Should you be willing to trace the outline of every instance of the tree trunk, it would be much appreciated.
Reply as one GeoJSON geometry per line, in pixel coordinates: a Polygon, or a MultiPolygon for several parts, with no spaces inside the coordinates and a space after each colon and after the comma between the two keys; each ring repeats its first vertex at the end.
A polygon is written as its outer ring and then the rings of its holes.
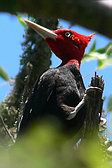
{"type": "Polygon", "coordinates": [[[92,78],[90,86],[87,90],[86,92],[87,96],[87,101],[86,99],[87,107],[87,111],[85,123],[84,128],[84,139],[90,138],[94,138],[94,137],[98,138],[99,126],[100,119],[102,112],[103,101],[102,97],[104,86],[104,80],[103,82],[102,77],[99,77],[95,72],[95,77],[92,78]]]}

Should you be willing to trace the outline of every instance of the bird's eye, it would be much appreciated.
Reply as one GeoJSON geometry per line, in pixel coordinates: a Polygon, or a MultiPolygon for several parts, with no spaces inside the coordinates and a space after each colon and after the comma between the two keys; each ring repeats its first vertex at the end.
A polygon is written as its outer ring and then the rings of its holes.
{"type": "Polygon", "coordinates": [[[72,33],[71,35],[71,32],[65,32],[65,36],[67,37],[71,37],[72,33]]]}

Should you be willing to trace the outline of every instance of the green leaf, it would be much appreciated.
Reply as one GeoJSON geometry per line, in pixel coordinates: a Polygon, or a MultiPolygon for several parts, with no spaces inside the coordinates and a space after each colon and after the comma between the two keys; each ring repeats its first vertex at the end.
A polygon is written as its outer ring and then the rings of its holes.
{"type": "Polygon", "coordinates": [[[108,58],[104,60],[98,60],[98,69],[102,69],[109,66],[112,66],[112,58],[108,58]]]}
{"type": "Polygon", "coordinates": [[[112,46],[112,42],[111,42],[104,47],[97,50],[96,51],[101,54],[106,53],[107,53],[108,48],[111,46],[112,46]]]}
{"type": "Polygon", "coordinates": [[[95,51],[96,49],[96,40],[95,40],[92,45],[89,52],[95,51]]]}
{"type": "Polygon", "coordinates": [[[97,70],[98,69],[102,69],[109,66],[112,66],[112,42],[111,42],[103,48],[102,48],[95,50],[96,48],[96,42],[94,42],[94,43],[90,50],[88,54],[85,54],[83,61],[88,61],[97,60],[98,64],[97,70]]]}
{"type": "Polygon", "coordinates": [[[22,26],[26,28],[27,27],[23,19],[19,14],[18,17],[17,15],[18,20],[22,26]]]}
{"type": "Polygon", "coordinates": [[[84,57],[84,61],[98,60],[105,60],[106,59],[106,55],[105,54],[101,54],[95,51],[94,52],[90,52],[90,53],[85,55],[84,57]]]}
{"type": "Polygon", "coordinates": [[[108,57],[112,57],[112,44],[110,44],[107,49],[106,53],[108,57]]]}
{"type": "Polygon", "coordinates": [[[98,69],[102,69],[104,66],[104,60],[102,61],[103,60],[98,60],[98,69]]]}
{"type": "Polygon", "coordinates": [[[0,77],[5,80],[8,81],[9,79],[8,75],[2,67],[0,67],[0,77]]]}
{"type": "Polygon", "coordinates": [[[109,112],[112,112],[112,94],[109,98],[107,108],[109,112]]]}

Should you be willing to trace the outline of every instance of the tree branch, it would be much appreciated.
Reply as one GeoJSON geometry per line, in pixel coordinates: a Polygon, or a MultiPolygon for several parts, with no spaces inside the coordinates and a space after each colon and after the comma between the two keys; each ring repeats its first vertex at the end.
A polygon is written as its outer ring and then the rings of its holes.
{"type": "Polygon", "coordinates": [[[37,18],[42,17],[46,17],[50,18],[51,17],[55,17],[65,19],[72,22],[73,23],[83,26],[103,34],[111,38],[112,36],[112,21],[111,23],[112,17],[112,12],[111,8],[107,8],[107,7],[102,5],[97,1],[89,0],[83,1],[85,0],[80,0],[76,1],[72,0],[60,0],[62,1],[49,0],[45,1],[45,0],[38,1],[38,2],[34,0],[29,0],[9,1],[11,2],[2,0],[0,2],[0,11],[3,12],[9,12],[14,14],[17,12],[27,13],[36,17],[37,18]]]}

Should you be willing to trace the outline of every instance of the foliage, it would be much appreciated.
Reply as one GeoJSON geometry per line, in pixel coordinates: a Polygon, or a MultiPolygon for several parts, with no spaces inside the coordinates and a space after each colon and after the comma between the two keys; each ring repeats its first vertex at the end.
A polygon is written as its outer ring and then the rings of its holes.
{"type": "Polygon", "coordinates": [[[0,68],[0,77],[5,80],[8,81],[9,79],[8,75],[5,70],[1,67],[0,68]]]}
{"type": "Polygon", "coordinates": [[[30,131],[30,133],[20,140],[13,146],[9,149],[4,150],[0,149],[0,167],[3,168],[26,168],[24,167],[31,168],[31,167],[35,168],[39,167],[40,168],[70,168],[76,167],[77,168],[111,168],[112,165],[107,162],[106,157],[103,152],[104,152],[103,148],[99,145],[97,141],[93,140],[84,142],[78,147],[80,148],[75,148],[75,147],[72,141],[67,137],[59,133],[59,132],[55,127],[51,127],[51,125],[47,123],[41,123],[43,124],[33,130],[30,131]]]}
{"type": "Polygon", "coordinates": [[[112,66],[112,42],[111,42],[106,46],[104,48],[96,49],[96,41],[95,41],[92,46],[88,54],[85,54],[84,60],[82,61],[88,61],[97,60],[98,65],[97,66],[98,69],[102,69],[108,66],[112,66]]]}
{"type": "Polygon", "coordinates": [[[108,107],[107,105],[108,109],[106,109],[110,112],[112,112],[112,95],[110,95],[108,102],[108,107]]]}

